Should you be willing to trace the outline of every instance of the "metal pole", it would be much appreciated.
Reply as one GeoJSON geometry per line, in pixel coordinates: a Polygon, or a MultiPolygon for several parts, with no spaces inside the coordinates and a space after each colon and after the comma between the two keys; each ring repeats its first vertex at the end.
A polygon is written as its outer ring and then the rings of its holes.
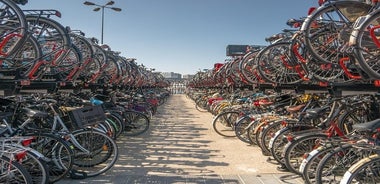
{"type": "Polygon", "coordinates": [[[101,44],[103,44],[104,32],[104,12],[105,10],[103,9],[107,8],[111,9],[115,11],[119,12],[123,9],[115,7],[108,7],[111,6],[114,4],[114,1],[110,1],[104,5],[99,5],[89,1],[86,1],[82,4],[89,6],[93,6],[98,7],[93,10],[93,11],[97,11],[96,12],[100,10],[100,8],[102,12],[101,15],[101,44]]]}
{"type": "Polygon", "coordinates": [[[103,40],[104,28],[104,6],[102,6],[102,17],[101,32],[101,44],[103,44],[103,40]]]}

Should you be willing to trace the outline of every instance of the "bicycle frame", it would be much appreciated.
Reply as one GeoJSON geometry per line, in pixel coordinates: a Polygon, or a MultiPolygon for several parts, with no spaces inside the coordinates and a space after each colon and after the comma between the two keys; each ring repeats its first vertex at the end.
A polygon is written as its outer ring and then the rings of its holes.
{"type": "Polygon", "coordinates": [[[48,104],[48,105],[53,112],[53,124],[51,129],[51,133],[52,132],[64,133],[64,136],[66,140],[68,140],[73,143],[73,145],[77,147],[79,149],[89,155],[90,151],[83,147],[74,136],[69,129],[65,124],[56,111],[51,103],[48,104]],[[59,130],[58,131],[58,126],[61,126],[61,129],[59,130]]]}

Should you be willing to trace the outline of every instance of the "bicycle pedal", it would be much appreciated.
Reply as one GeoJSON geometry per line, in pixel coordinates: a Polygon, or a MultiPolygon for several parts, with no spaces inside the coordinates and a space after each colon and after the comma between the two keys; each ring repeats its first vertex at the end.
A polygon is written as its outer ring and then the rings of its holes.
{"type": "Polygon", "coordinates": [[[285,172],[286,170],[286,172],[290,170],[284,165],[281,165],[276,168],[278,171],[281,171],[285,172]]]}
{"type": "Polygon", "coordinates": [[[87,173],[78,171],[74,169],[72,169],[69,173],[71,179],[83,179],[87,178],[87,173]]]}

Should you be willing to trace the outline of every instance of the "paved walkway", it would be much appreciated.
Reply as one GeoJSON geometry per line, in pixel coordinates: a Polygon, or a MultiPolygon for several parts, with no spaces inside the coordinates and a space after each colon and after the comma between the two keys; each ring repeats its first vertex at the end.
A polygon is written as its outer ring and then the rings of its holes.
{"type": "Polygon", "coordinates": [[[135,137],[128,137],[120,138],[118,142],[120,153],[119,159],[113,169],[100,176],[79,180],[66,179],[57,183],[62,184],[96,183],[133,184],[143,184],[147,183],[158,184],[167,184],[178,183],[196,184],[200,183],[207,184],[258,184],[289,183],[293,184],[298,183],[303,183],[302,178],[290,173],[277,171],[275,164],[267,162],[267,157],[262,155],[260,149],[254,146],[248,145],[235,138],[229,138],[221,137],[213,131],[211,124],[213,116],[211,114],[199,112],[195,109],[195,104],[184,95],[177,94],[171,96],[165,104],[159,108],[158,112],[151,121],[152,125],[149,131],[143,135],[135,137]]]}

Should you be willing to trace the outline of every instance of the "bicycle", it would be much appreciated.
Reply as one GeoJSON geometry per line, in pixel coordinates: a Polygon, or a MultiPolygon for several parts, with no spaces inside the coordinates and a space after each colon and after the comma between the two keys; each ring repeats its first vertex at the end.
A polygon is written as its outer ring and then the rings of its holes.
{"type": "MultiPolygon", "coordinates": [[[[71,144],[70,151],[66,151],[66,154],[73,152],[73,161],[67,165],[61,165],[63,162],[58,165],[59,168],[64,169],[64,172],[72,172],[82,174],[88,177],[96,176],[105,172],[111,168],[116,161],[118,156],[118,150],[117,145],[114,140],[103,132],[101,132],[97,129],[89,127],[85,124],[82,124],[81,119],[75,119],[85,116],[81,113],[89,112],[92,115],[103,117],[105,114],[92,114],[95,111],[85,111],[90,109],[83,108],[73,112],[69,111],[69,113],[73,113],[71,123],[75,123],[80,129],[72,131],[68,128],[66,123],[62,120],[60,115],[53,106],[58,102],[56,100],[48,99],[39,99],[39,102],[48,110],[52,113],[52,119],[48,118],[50,114],[28,108],[26,114],[29,118],[22,122],[23,123],[17,127],[21,129],[28,127],[33,128],[30,123],[35,123],[35,126],[40,127],[39,131],[44,130],[50,134],[41,136],[43,137],[54,138],[54,134],[67,139],[71,144]],[[43,121],[35,121],[36,118],[39,118],[43,121]]],[[[93,119],[87,119],[85,123],[89,120],[95,120],[93,119]]],[[[44,150],[44,146],[39,148],[44,150]]],[[[50,154],[50,149],[46,150],[50,154]]],[[[47,143],[45,138],[43,142],[47,143]]],[[[54,143],[52,146],[57,147],[54,143]]],[[[95,123],[100,120],[98,118],[95,123]]],[[[100,118],[102,122],[104,119],[100,118]]],[[[61,148],[57,150],[63,149],[61,148]]]]}

